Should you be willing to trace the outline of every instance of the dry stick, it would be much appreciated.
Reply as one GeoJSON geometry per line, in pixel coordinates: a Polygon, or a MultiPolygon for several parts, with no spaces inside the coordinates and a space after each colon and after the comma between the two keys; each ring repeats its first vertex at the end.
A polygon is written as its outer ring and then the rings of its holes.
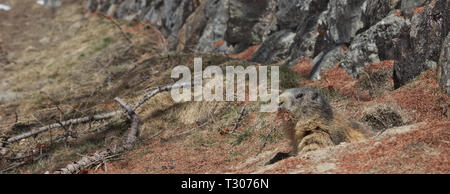
{"type": "Polygon", "coordinates": [[[161,130],[154,135],[149,138],[146,139],[146,141],[152,140],[153,139],[157,137],[163,133],[164,131],[165,130],[161,130]]]}
{"type": "MultiPolygon", "coordinates": [[[[70,131],[67,133],[62,134],[56,137],[54,140],[56,143],[60,143],[63,140],[68,137],[72,137],[75,138],[79,136],[80,135],[84,135],[92,133],[96,133],[99,132],[104,131],[108,128],[104,126],[102,126],[95,129],[87,131],[82,132],[78,131],[70,131]]],[[[24,154],[20,154],[24,156],[16,157],[4,157],[8,160],[15,161],[24,159],[32,157],[36,157],[43,154],[42,151],[43,150],[36,150],[32,149],[32,150],[21,152],[24,154]]],[[[18,155],[16,152],[15,155],[18,155]]]]}
{"type": "MultiPolygon", "coordinates": [[[[76,173],[78,168],[73,167],[79,167],[83,169],[95,163],[100,159],[105,160],[103,158],[111,155],[115,155],[131,147],[131,144],[135,142],[138,129],[139,117],[133,112],[148,100],[157,94],[163,92],[173,89],[179,88],[190,85],[190,83],[183,83],[185,84],[172,85],[168,86],[160,87],[153,91],[147,94],[137,103],[132,107],[127,104],[119,98],[114,99],[124,108],[131,118],[132,122],[130,133],[128,135],[125,144],[121,146],[119,146],[112,150],[108,149],[101,152],[95,154],[94,158],[90,158],[84,157],[79,161],[74,164],[71,164],[55,173],[76,173]]],[[[13,143],[32,136],[42,133],[55,128],[60,128],[69,125],[84,123],[88,122],[108,119],[120,114],[124,111],[113,111],[115,112],[106,113],[102,114],[74,119],[56,123],[32,130],[28,132],[9,138],[5,143],[13,143]]],[[[4,142],[0,142],[2,147],[4,142]]]]}
{"type": "Polygon", "coordinates": [[[240,120],[241,121],[245,111],[246,105],[244,105],[243,108],[242,108],[240,113],[236,121],[232,130],[231,129],[231,133],[235,133],[234,132],[237,128],[239,124],[240,120]]]}
{"type": "MultiPolygon", "coordinates": [[[[15,163],[4,169],[2,169],[1,168],[0,173],[3,173],[14,169],[24,165],[28,163],[30,161],[21,161],[23,162],[19,162],[15,163]]],[[[39,160],[45,157],[46,156],[47,156],[46,154],[42,154],[35,158],[32,158],[32,162],[38,161],[39,160]]]]}
{"type": "Polygon", "coordinates": [[[15,111],[15,123],[18,123],[18,119],[19,120],[17,111],[15,111]]]}
{"type": "Polygon", "coordinates": [[[151,98],[160,93],[168,91],[174,89],[176,89],[187,86],[191,86],[191,83],[184,83],[180,84],[176,84],[160,87],[144,95],[144,97],[132,107],[132,111],[134,111],[136,110],[143,104],[151,98]]]}
{"type": "Polygon", "coordinates": [[[121,145],[117,145],[112,148],[108,148],[102,151],[97,152],[88,158],[88,156],[82,157],[82,159],[72,164],[67,165],[67,166],[53,173],[58,174],[70,174],[77,173],[84,169],[88,168],[95,165],[103,163],[109,159],[118,155],[124,151],[131,149],[133,143],[135,142],[139,124],[139,118],[135,112],[136,109],[138,108],[148,100],[157,94],[162,92],[167,91],[185,86],[191,83],[185,83],[183,84],[176,84],[168,86],[160,87],[147,94],[137,103],[132,107],[119,98],[115,98],[115,101],[119,103],[126,111],[132,120],[131,129],[127,136],[125,143],[121,145]]]}
{"type": "Polygon", "coordinates": [[[265,147],[267,143],[267,141],[269,137],[273,132],[277,126],[274,126],[269,132],[266,136],[264,140],[264,142],[262,146],[261,146],[259,151],[258,151],[257,155],[259,155],[265,147]]]}
{"type": "MultiPolygon", "coordinates": [[[[115,116],[123,113],[123,111],[115,111],[107,113],[90,116],[74,119],[72,119],[58,123],[56,123],[38,128],[22,134],[9,138],[5,143],[13,143],[32,136],[45,132],[51,129],[64,127],[64,126],[83,123],[94,121],[103,120],[111,118],[115,116]]],[[[134,111],[138,108],[148,100],[154,96],[162,92],[169,91],[169,90],[179,88],[190,85],[190,83],[185,83],[183,84],[177,84],[161,87],[159,87],[151,92],[147,94],[137,103],[133,106],[132,111],[134,111]]]]}
{"type": "Polygon", "coordinates": [[[132,109],[129,105],[119,98],[115,98],[115,101],[119,103],[126,111],[126,112],[130,117],[132,121],[131,128],[130,132],[128,133],[126,141],[121,145],[117,145],[111,148],[108,148],[102,151],[96,153],[89,157],[87,156],[82,157],[82,159],[72,164],[67,165],[67,166],[53,173],[58,174],[70,174],[77,173],[84,169],[88,168],[92,166],[104,163],[110,159],[117,156],[121,153],[127,150],[132,148],[134,141],[135,143],[139,124],[139,118],[132,109]]]}
{"type": "Polygon", "coordinates": [[[136,111],[132,110],[131,106],[130,106],[122,100],[120,98],[116,97],[115,100],[117,102],[124,108],[131,119],[132,121],[131,128],[130,132],[129,132],[126,140],[126,144],[132,144],[136,139],[137,134],[138,132],[139,118],[135,112],[136,111]]]}
{"type": "MultiPolygon", "coordinates": [[[[83,132],[73,131],[75,132],[70,131],[67,133],[60,135],[53,140],[57,143],[70,136],[75,137],[79,135],[87,134],[106,130],[107,127],[103,126],[89,131],[83,132]]],[[[13,161],[22,160],[28,158],[40,159],[42,154],[43,155],[48,154],[46,153],[42,153],[42,150],[33,150],[24,152],[29,154],[23,154],[24,156],[12,158],[13,157],[4,157],[8,160],[13,161]]],[[[6,172],[14,169],[24,164],[23,161],[19,161],[21,162],[17,162],[13,163],[8,167],[4,169],[1,169],[0,172],[6,172]]],[[[32,160],[34,161],[32,162],[36,161],[38,160],[32,160]]]]}
{"type": "Polygon", "coordinates": [[[186,135],[195,130],[203,127],[209,123],[211,121],[207,121],[202,124],[198,126],[188,130],[180,133],[178,134],[176,134],[167,138],[162,139],[165,141],[169,141],[168,140],[180,137],[184,135],[186,135]]]}
{"type": "Polygon", "coordinates": [[[74,119],[72,119],[58,123],[56,123],[32,130],[28,132],[12,137],[7,140],[7,143],[11,143],[16,142],[23,139],[39,134],[55,128],[59,128],[70,125],[84,123],[92,121],[95,121],[108,119],[120,114],[124,111],[114,111],[108,113],[100,114],[92,116],[85,117],[74,119]]]}

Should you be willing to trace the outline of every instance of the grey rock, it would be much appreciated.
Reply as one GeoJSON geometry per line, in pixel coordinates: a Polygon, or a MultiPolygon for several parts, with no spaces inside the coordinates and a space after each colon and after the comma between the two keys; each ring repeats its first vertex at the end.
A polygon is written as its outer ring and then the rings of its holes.
{"type": "Polygon", "coordinates": [[[286,58],[290,47],[294,41],[296,34],[288,30],[284,30],[277,32],[270,36],[261,46],[258,50],[253,56],[251,60],[252,61],[264,64],[270,64],[281,61],[286,58]]]}
{"type": "Polygon", "coordinates": [[[142,19],[145,15],[150,9],[150,5],[151,5],[149,0],[126,0],[124,1],[118,5],[116,10],[111,10],[111,9],[107,12],[114,12],[114,15],[119,18],[126,18],[132,15],[136,17],[137,20],[137,18],[142,19]]]}
{"type": "Polygon", "coordinates": [[[401,9],[403,13],[408,15],[411,14],[411,11],[416,8],[424,5],[428,2],[430,2],[430,0],[402,0],[401,5],[401,9]]]}
{"type": "Polygon", "coordinates": [[[346,54],[341,62],[341,66],[351,75],[355,77],[362,72],[363,68],[370,64],[382,61],[383,60],[389,60],[394,58],[393,51],[396,40],[399,35],[402,28],[408,24],[405,19],[394,15],[390,15],[370,28],[366,31],[356,36],[349,48],[349,50],[346,54]]]}
{"type": "Polygon", "coordinates": [[[178,41],[177,48],[177,50],[190,52],[195,51],[195,46],[196,46],[205,27],[207,23],[207,19],[205,15],[206,13],[206,3],[202,3],[199,8],[196,9],[194,13],[189,16],[184,25],[178,34],[176,41],[178,41]]]}
{"type": "Polygon", "coordinates": [[[227,25],[229,18],[229,12],[228,14],[229,6],[229,0],[208,0],[206,3],[206,17],[208,21],[206,26],[200,38],[196,47],[196,50],[200,52],[222,52],[228,54],[229,50],[227,46],[226,47],[227,43],[222,46],[218,48],[214,46],[214,43],[225,39],[225,34],[227,29],[227,25]]]}
{"type": "Polygon", "coordinates": [[[95,12],[97,9],[98,5],[98,1],[96,0],[88,0],[85,8],[90,12],[95,12]]]}
{"type": "Polygon", "coordinates": [[[326,8],[328,4],[329,0],[278,0],[278,10],[276,14],[278,22],[280,29],[290,29],[296,31],[298,27],[303,25],[307,23],[308,17],[316,16],[322,13],[326,8]]]}
{"type": "Polygon", "coordinates": [[[450,1],[444,0],[434,0],[432,3],[428,4],[422,12],[414,15],[411,20],[411,25],[403,27],[400,34],[398,43],[395,49],[395,58],[398,62],[394,67],[394,84],[396,89],[404,85],[414,78],[430,68],[430,64],[439,61],[443,44],[449,31],[449,17],[450,1]]]}
{"type": "Polygon", "coordinates": [[[361,29],[364,27],[364,22],[363,24],[362,17],[363,9],[365,5],[366,0],[330,0],[329,4],[327,20],[328,32],[333,42],[338,44],[343,43],[350,43],[352,39],[357,33],[361,29]]]}
{"type": "Polygon", "coordinates": [[[328,46],[330,41],[326,34],[326,15],[328,14],[327,9],[328,5],[326,2],[317,7],[316,5],[315,10],[307,8],[310,11],[308,17],[306,17],[304,21],[299,21],[299,25],[297,27],[296,35],[293,43],[290,49],[289,57],[287,59],[287,64],[292,65],[296,64],[300,59],[309,59],[313,58],[328,46]]]}
{"type": "Polygon", "coordinates": [[[180,30],[185,23],[186,19],[196,10],[200,4],[200,0],[156,0],[154,1],[148,0],[90,0],[87,3],[87,9],[92,12],[102,12],[120,18],[131,20],[147,20],[150,24],[155,26],[162,32],[165,37],[168,37],[169,45],[169,49],[173,50],[176,48],[179,41],[177,37],[180,30]]]}
{"type": "Polygon", "coordinates": [[[159,29],[165,34],[166,34],[164,28],[163,18],[165,17],[163,11],[164,5],[164,1],[162,0],[155,0],[157,1],[153,1],[150,6],[151,7],[144,17],[144,20],[148,21],[150,24],[155,26],[159,29]]]}
{"type": "Polygon", "coordinates": [[[439,82],[442,89],[445,93],[450,96],[450,32],[447,36],[445,41],[443,45],[442,44],[442,49],[439,62],[438,65],[437,74],[438,82],[439,82]]]}
{"type": "Polygon", "coordinates": [[[325,70],[331,69],[333,67],[339,62],[340,62],[345,55],[346,52],[345,45],[341,45],[343,46],[337,46],[331,50],[322,52],[317,56],[315,57],[311,63],[313,66],[313,68],[309,76],[310,81],[311,80],[320,80],[321,78],[321,73],[325,70]]]}
{"type": "Polygon", "coordinates": [[[109,10],[111,5],[115,3],[115,1],[103,0],[97,0],[97,3],[94,3],[94,5],[97,5],[96,10],[93,12],[101,12],[105,13],[109,10]]]}
{"type": "Polygon", "coordinates": [[[178,33],[184,24],[186,20],[195,10],[199,4],[199,0],[166,0],[164,8],[165,17],[163,17],[163,21],[164,21],[167,32],[166,36],[168,36],[169,45],[169,49],[172,50],[176,49],[177,43],[178,43],[177,38],[178,33]]]}
{"type": "Polygon", "coordinates": [[[276,27],[276,18],[275,14],[276,4],[276,0],[260,0],[256,1],[242,0],[230,0],[229,9],[229,17],[225,40],[235,46],[235,53],[238,53],[253,45],[261,44],[276,27]]]}
{"type": "Polygon", "coordinates": [[[364,26],[367,28],[377,23],[387,16],[394,10],[399,9],[401,4],[401,0],[367,0],[366,6],[363,12],[362,18],[364,23],[364,26]]]}

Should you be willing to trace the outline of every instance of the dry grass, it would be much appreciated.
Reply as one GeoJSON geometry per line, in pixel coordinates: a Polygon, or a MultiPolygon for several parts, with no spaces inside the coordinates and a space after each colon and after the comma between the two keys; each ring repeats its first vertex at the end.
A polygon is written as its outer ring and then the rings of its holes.
{"type": "Polygon", "coordinates": [[[310,73],[312,70],[313,66],[310,63],[313,61],[310,59],[306,60],[299,60],[299,62],[297,64],[292,67],[295,72],[300,75],[306,77],[308,77],[310,73]]]}
{"type": "Polygon", "coordinates": [[[255,45],[250,47],[244,51],[238,54],[230,56],[233,58],[244,60],[248,60],[252,58],[253,54],[260,48],[260,45],[255,45]]]}
{"type": "Polygon", "coordinates": [[[411,116],[409,116],[407,112],[402,109],[399,105],[392,103],[376,103],[369,106],[363,108],[362,115],[360,121],[367,123],[373,129],[377,131],[385,130],[390,128],[402,126],[408,124],[411,120],[411,116]]]}
{"type": "MultiPolygon", "coordinates": [[[[346,116],[338,121],[361,118],[366,107],[376,104],[394,103],[412,115],[412,123],[426,121],[427,125],[404,134],[388,135],[380,140],[376,139],[334,147],[298,157],[284,160],[268,168],[263,164],[277,152],[288,152],[289,148],[278,126],[281,121],[275,114],[259,113],[260,102],[234,102],[226,103],[202,102],[174,103],[168,93],[159,94],[137,110],[142,119],[139,142],[136,149],[121,156],[120,161],[108,163],[108,172],[90,170],[89,173],[289,173],[318,173],[317,165],[333,163],[336,167],[329,172],[346,173],[449,173],[449,135],[448,124],[449,97],[439,91],[434,70],[424,73],[411,83],[395,91],[384,89],[382,95],[370,96],[371,87],[359,93],[355,91],[363,81],[354,79],[337,66],[324,72],[322,81],[309,81],[304,79],[311,70],[310,60],[303,60],[291,68],[281,67],[281,88],[302,87],[317,88],[326,94],[337,110],[346,116]],[[244,105],[247,111],[233,134],[231,130],[244,105]],[[264,142],[268,142],[260,155],[256,156],[264,142]]],[[[12,131],[13,127],[26,131],[26,127],[43,125],[70,118],[119,109],[118,105],[111,100],[117,96],[133,104],[146,92],[157,86],[169,84],[175,82],[170,77],[171,70],[178,65],[185,65],[193,69],[193,57],[203,57],[203,66],[216,65],[220,67],[258,65],[242,60],[252,56],[257,47],[253,47],[232,59],[221,55],[186,55],[179,53],[159,54],[168,40],[162,39],[157,32],[143,24],[131,24],[117,21],[134,43],[132,50],[121,33],[109,20],[98,17],[85,17],[79,4],[66,4],[63,11],[58,11],[55,18],[44,12],[38,16],[46,20],[44,28],[33,25],[16,25],[0,33],[5,39],[18,40],[5,45],[16,64],[4,67],[0,72],[1,88],[22,95],[19,99],[0,103],[0,128],[6,128],[12,134],[23,131],[12,131]],[[46,44],[38,42],[45,36],[50,36],[50,42],[46,44]],[[14,33],[23,31],[19,39],[14,39],[14,33]],[[17,123],[15,117],[17,111],[17,123]]],[[[126,118],[118,117],[110,121],[74,126],[70,130],[85,131],[98,127],[104,131],[69,139],[67,143],[49,141],[54,137],[62,134],[62,130],[46,133],[11,146],[9,152],[15,153],[44,148],[49,157],[33,164],[28,164],[14,173],[38,173],[59,168],[79,158],[79,154],[88,154],[121,140],[129,125],[126,118]]],[[[389,62],[369,65],[366,69],[371,79],[380,72],[388,75],[393,63],[389,62]]],[[[14,13],[19,22],[28,22],[23,10],[28,9],[30,14],[38,14],[41,8],[34,6],[25,6],[14,13]]],[[[225,41],[218,41],[215,46],[224,45],[225,41]]],[[[349,122],[338,125],[351,126],[349,122]]],[[[25,3],[35,3],[29,0],[25,3]]]]}

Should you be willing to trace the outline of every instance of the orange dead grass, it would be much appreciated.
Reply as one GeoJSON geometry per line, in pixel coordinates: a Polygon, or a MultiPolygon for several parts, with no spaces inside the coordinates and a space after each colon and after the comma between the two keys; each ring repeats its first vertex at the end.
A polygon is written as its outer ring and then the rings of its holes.
{"type": "Polygon", "coordinates": [[[251,59],[253,55],[260,47],[260,45],[255,45],[250,47],[244,51],[238,54],[230,56],[232,57],[230,58],[234,58],[243,60],[247,60],[251,59]]]}
{"type": "Polygon", "coordinates": [[[375,63],[371,64],[366,67],[365,66],[365,71],[369,73],[372,72],[383,70],[388,70],[393,69],[395,62],[394,60],[385,60],[387,61],[378,62],[380,63],[375,63]]]}
{"type": "Polygon", "coordinates": [[[214,43],[215,48],[216,47],[219,47],[225,44],[227,42],[224,40],[220,40],[214,43]]]}
{"type": "Polygon", "coordinates": [[[356,80],[347,73],[343,68],[339,68],[339,62],[336,66],[331,69],[324,72],[323,74],[325,79],[321,86],[324,88],[328,88],[333,91],[337,91],[341,94],[351,96],[354,94],[354,90],[356,82],[356,80]]]}
{"type": "Polygon", "coordinates": [[[413,10],[414,15],[415,14],[419,14],[423,12],[425,10],[426,6],[421,6],[423,7],[419,7],[413,10]]]}
{"type": "Polygon", "coordinates": [[[368,173],[372,172],[381,173],[446,173],[450,172],[450,136],[449,121],[430,121],[429,124],[409,133],[396,135],[383,139],[377,144],[373,141],[365,143],[359,147],[372,147],[368,150],[360,151],[344,155],[340,158],[341,170],[345,173],[368,173]]]}
{"type": "Polygon", "coordinates": [[[299,62],[291,68],[298,74],[307,77],[310,73],[313,67],[310,63],[312,62],[312,59],[302,59],[304,60],[299,60],[299,62]]]}
{"type": "Polygon", "coordinates": [[[445,120],[449,117],[444,115],[445,109],[449,110],[448,109],[448,102],[450,101],[450,97],[440,91],[439,85],[436,80],[436,70],[434,69],[426,72],[421,75],[414,81],[398,89],[387,95],[380,98],[373,100],[379,102],[394,102],[400,105],[404,109],[414,113],[415,117],[415,121],[419,122],[441,118],[445,120]]]}

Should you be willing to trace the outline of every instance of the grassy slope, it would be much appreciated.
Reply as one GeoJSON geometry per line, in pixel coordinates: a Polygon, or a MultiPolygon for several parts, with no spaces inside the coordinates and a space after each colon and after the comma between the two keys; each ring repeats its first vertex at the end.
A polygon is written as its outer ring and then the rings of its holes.
{"type": "MultiPolygon", "coordinates": [[[[448,118],[443,111],[448,109],[449,98],[437,91],[432,72],[426,73],[412,83],[396,91],[389,91],[380,97],[372,97],[361,92],[359,103],[351,89],[357,82],[338,69],[333,69],[325,73],[324,81],[312,82],[303,79],[301,75],[311,69],[306,61],[292,69],[282,68],[282,83],[284,87],[306,86],[318,88],[328,96],[338,110],[357,121],[365,107],[375,103],[394,102],[415,115],[411,124],[425,122],[417,131],[410,130],[405,134],[383,136],[380,140],[375,139],[364,142],[330,148],[283,161],[271,166],[262,165],[277,152],[289,150],[280,130],[275,130],[267,137],[268,132],[279,124],[276,115],[258,112],[259,103],[192,103],[174,104],[167,94],[161,94],[143,105],[137,112],[143,120],[138,146],[133,150],[121,156],[119,161],[107,163],[107,173],[264,173],[286,173],[290,172],[307,173],[336,172],[340,173],[389,172],[414,172],[449,173],[449,147],[448,118]],[[230,134],[234,122],[245,104],[248,112],[234,133],[230,134]],[[411,168],[404,164],[420,166],[428,160],[433,161],[439,165],[426,165],[422,168],[411,168]],[[265,140],[267,144],[261,154],[256,156],[265,140]],[[176,135],[192,129],[196,130],[181,136],[176,135]],[[195,128],[206,121],[211,121],[201,128],[195,128]],[[373,146],[380,142],[381,148],[373,146]],[[411,157],[418,158],[410,162],[411,157]],[[391,142],[393,136],[397,139],[391,142]],[[405,149],[409,146],[415,149],[405,149]]],[[[153,87],[174,82],[169,78],[172,67],[182,64],[192,65],[194,55],[179,55],[175,52],[161,58],[162,49],[153,43],[158,40],[156,33],[143,27],[121,21],[123,30],[131,37],[134,47],[131,48],[118,29],[107,19],[83,14],[80,3],[74,0],[52,15],[51,11],[35,5],[32,0],[26,0],[12,10],[15,17],[0,21],[0,25],[6,29],[0,32],[6,49],[15,63],[0,68],[1,92],[19,94],[19,99],[0,102],[0,127],[5,135],[11,135],[23,132],[23,128],[43,125],[70,118],[118,109],[112,99],[118,96],[130,103],[136,102],[144,93],[153,87]]],[[[10,153],[23,153],[30,150],[43,148],[49,153],[49,157],[15,171],[22,173],[40,173],[57,169],[79,158],[81,154],[90,154],[121,139],[129,124],[126,118],[115,118],[109,121],[71,127],[70,130],[88,131],[97,127],[104,132],[91,133],[59,143],[49,141],[62,132],[46,133],[11,146],[10,153]]],[[[222,56],[202,55],[205,65],[247,65],[251,63],[222,56]]],[[[105,168],[101,169],[89,173],[105,173],[105,168]]]]}

